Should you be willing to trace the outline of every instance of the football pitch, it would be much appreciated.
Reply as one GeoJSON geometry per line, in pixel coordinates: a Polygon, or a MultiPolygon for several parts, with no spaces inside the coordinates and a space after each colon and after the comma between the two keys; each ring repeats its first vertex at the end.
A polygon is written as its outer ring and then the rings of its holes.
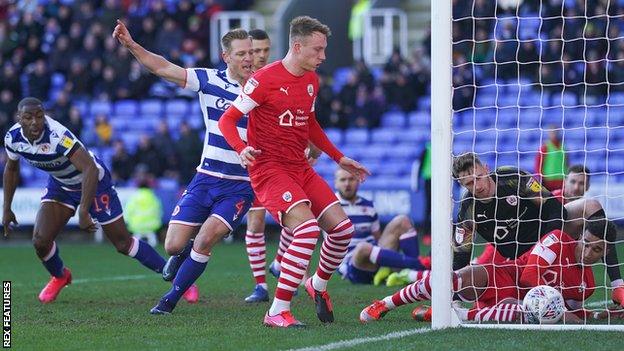
{"type": "MultiPolygon", "coordinates": [[[[12,281],[12,347],[17,350],[254,350],[279,350],[296,349],[319,350],[360,350],[368,348],[376,350],[554,350],[622,350],[622,334],[615,332],[580,331],[547,332],[459,329],[430,332],[428,323],[415,322],[410,317],[412,306],[406,306],[390,313],[380,322],[363,325],[358,321],[359,311],[373,300],[392,293],[396,288],[353,285],[336,277],[330,282],[329,289],[334,305],[336,320],[332,325],[323,325],[317,320],[311,301],[301,288],[293,303],[294,315],[309,326],[305,329],[281,330],[267,328],[262,325],[262,318],[270,303],[247,304],[242,301],[252,290],[253,284],[243,242],[217,246],[205,272],[198,282],[201,296],[198,304],[190,305],[182,300],[171,316],[153,316],[148,313],[169,286],[160,276],[142,267],[132,259],[118,254],[111,245],[60,243],[60,250],[65,263],[73,272],[73,284],[63,290],[56,302],[48,305],[41,305],[36,297],[49,277],[30,245],[0,246],[0,278],[12,281]]],[[[270,274],[267,279],[272,294],[276,281],[270,274]]],[[[267,251],[271,258],[276,246],[271,242],[267,251]]],[[[597,273],[597,285],[601,284],[602,274],[597,273]]],[[[592,297],[604,296],[604,292],[598,291],[592,297]]]]}

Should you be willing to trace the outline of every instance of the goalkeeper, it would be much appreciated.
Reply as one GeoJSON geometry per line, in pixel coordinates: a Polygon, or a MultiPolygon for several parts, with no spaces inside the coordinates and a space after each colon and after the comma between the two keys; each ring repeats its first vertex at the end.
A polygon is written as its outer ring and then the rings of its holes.
{"type": "MultiPolygon", "coordinates": [[[[595,282],[591,266],[599,261],[610,250],[605,243],[615,241],[616,229],[605,217],[588,223],[579,242],[562,231],[557,229],[543,236],[533,248],[520,258],[501,265],[473,265],[465,267],[453,273],[453,290],[461,300],[476,302],[472,309],[455,308],[460,319],[464,321],[489,322],[517,322],[523,320],[524,310],[519,302],[530,288],[540,285],[549,285],[560,291],[568,309],[565,314],[565,323],[581,323],[586,319],[622,318],[622,311],[613,311],[609,310],[598,313],[583,309],[583,303],[595,292],[595,282]]],[[[405,304],[431,299],[430,277],[427,276],[381,300],[375,301],[361,312],[360,321],[364,323],[380,319],[389,311],[405,304]]],[[[423,321],[431,321],[431,309],[419,305],[412,314],[415,319],[423,321]]]]}

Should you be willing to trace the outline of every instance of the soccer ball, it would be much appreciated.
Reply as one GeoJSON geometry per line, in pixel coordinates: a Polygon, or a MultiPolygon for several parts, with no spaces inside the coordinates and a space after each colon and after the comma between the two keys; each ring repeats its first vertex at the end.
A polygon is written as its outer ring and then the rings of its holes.
{"type": "Polygon", "coordinates": [[[559,291],[549,286],[541,285],[533,288],[527,293],[523,301],[523,307],[526,314],[527,322],[533,324],[553,324],[558,322],[562,317],[565,311],[565,306],[563,298],[559,291]]]}

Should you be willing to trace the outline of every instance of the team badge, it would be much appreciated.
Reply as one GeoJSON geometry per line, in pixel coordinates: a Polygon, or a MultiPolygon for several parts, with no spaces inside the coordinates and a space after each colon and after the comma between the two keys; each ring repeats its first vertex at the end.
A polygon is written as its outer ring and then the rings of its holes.
{"type": "Polygon", "coordinates": [[[40,148],[41,152],[46,153],[50,150],[50,145],[48,144],[43,144],[39,146],[41,147],[40,148]]]}
{"type": "Polygon", "coordinates": [[[459,226],[456,226],[455,233],[455,237],[456,243],[460,244],[463,243],[465,234],[465,229],[459,226]]]}
{"type": "Polygon", "coordinates": [[[180,207],[177,205],[176,205],[172,213],[172,217],[173,216],[177,215],[180,211],[180,207]]]}
{"type": "Polygon", "coordinates": [[[258,81],[253,78],[250,78],[245,85],[243,89],[243,92],[248,95],[252,93],[259,84],[258,81]]]}
{"type": "Polygon", "coordinates": [[[516,196],[515,195],[511,195],[506,198],[507,203],[512,206],[516,206],[518,201],[516,196]]]}
{"type": "Polygon", "coordinates": [[[63,136],[60,143],[63,147],[69,149],[74,145],[75,141],[76,140],[73,140],[67,136],[63,136]]]}
{"type": "Polygon", "coordinates": [[[292,200],[292,194],[288,191],[287,191],[283,193],[282,197],[285,202],[291,202],[292,200]]]}
{"type": "Polygon", "coordinates": [[[307,89],[307,93],[308,91],[309,96],[313,96],[314,92],[314,89],[312,84],[308,84],[307,89]]]}

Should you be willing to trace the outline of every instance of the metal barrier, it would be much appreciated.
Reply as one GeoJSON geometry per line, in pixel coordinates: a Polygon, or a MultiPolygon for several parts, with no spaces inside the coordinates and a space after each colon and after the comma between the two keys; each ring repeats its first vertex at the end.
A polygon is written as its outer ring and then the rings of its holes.
{"type": "Polygon", "coordinates": [[[221,37],[233,28],[242,28],[246,30],[257,29],[265,29],[264,17],[256,11],[224,11],[216,13],[211,19],[210,26],[210,58],[214,65],[219,62],[221,55],[221,45],[220,41],[221,37]]]}

